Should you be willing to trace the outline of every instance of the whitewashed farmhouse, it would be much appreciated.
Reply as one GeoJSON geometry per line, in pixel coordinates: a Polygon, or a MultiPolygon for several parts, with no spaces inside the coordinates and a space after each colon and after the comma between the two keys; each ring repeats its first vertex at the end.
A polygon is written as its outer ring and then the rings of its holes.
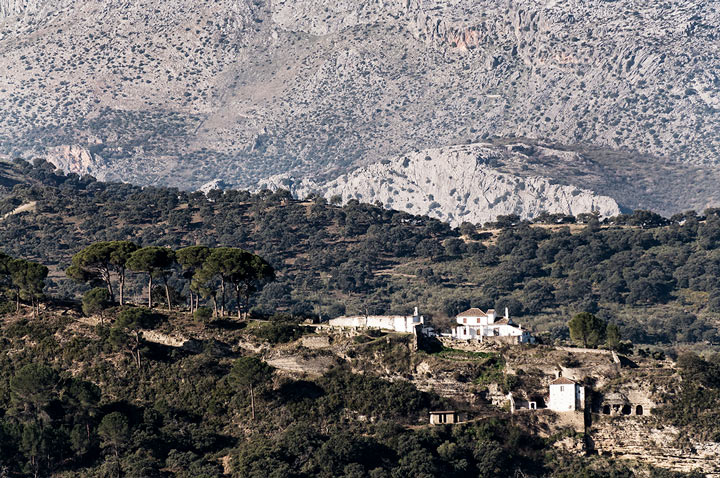
{"type": "Polygon", "coordinates": [[[569,379],[564,377],[559,377],[550,383],[549,388],[549,399],[548,408],[557,412],[566,412],[580,410],[584,410],[585,395],[584,387],[569,379]]]}
{"type": "Polygon", "coordinates": [[[422,334],[428,336],[434,336],[433,328],[425,323],[425,318],[419,314],[418,308],[415,307],[413,316],[403,316],[399,315],[391,316],[373,316],[369,315],[353,316],[344,316],[329,320],[328,324],[332,327],[337,328],[370,329],[378,329],[404,333],[422,334]]]}
{"type": "Polygon", "coordinates": [[[497,341],[509,343],[534,343],[536,339],[527,331],[523,330],[519,324],[515,324],[509,317],[507,307],[505,310],[505,316],[501,318],[497,317],[495,310],[491,309],[485,312],[478,308],[472,308],[456,316],[456,320],[458,325],[452,332],[451,336],[456,339],[463,340],[477,340],[481,342],[487,340],[497,341]]]}

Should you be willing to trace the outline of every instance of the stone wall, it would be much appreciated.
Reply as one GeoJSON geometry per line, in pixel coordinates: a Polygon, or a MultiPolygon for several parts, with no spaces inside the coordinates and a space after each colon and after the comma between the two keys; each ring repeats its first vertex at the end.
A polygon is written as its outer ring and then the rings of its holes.
{"type": "Polygon", "coordinates": [[[312,349],[322,349],[330,347],[330,337],[326,335],[306,335],[301,338],[301,342],[304,347],[312,349]]]}

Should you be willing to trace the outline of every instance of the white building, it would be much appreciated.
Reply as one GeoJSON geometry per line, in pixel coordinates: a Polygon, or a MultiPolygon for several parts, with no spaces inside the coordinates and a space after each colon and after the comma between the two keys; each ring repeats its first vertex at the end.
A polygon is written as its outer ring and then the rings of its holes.
{"type": "Polygon", "coordinates": [[[564,377],[559,377],[549,384],[549,395],[548,408],[554,411],[561,412],[575,411],[584,409],[585,398],[584,387],[571,380],[564,377]]]}
{"type": "Polygon", "coordinates": [[[379,329],[405,333],[419,333],[429,336],[433,336],[434,334],[432,327],[426,324],[423,316],[419,315],[418,309],[416,306],[412,316],[372,316],[368,315],[358,316],[344,316],[329,320],[329,325],[333,327],[343,328],[366,329],[379,329]]]}
{"type": "Polygon", "coordinates": [[[519,324],[515,324],[509,317],[507,307],[505,310],[505,316],[501,318],[497,317],[495,310],[491,309],[485,312],[477,308],[472,308],[457,315],[456,318],[458,325],[452,332],[451,337],[462,340],[476,340],[480,341],[489,340],[494,340],[512,343],[534,343],[536,339],[527,331],[523,330],[519,324]]]}

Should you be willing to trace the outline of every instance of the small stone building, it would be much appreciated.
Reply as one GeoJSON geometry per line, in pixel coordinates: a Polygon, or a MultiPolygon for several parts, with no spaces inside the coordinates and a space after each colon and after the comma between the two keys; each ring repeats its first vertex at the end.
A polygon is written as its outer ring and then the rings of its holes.
{"type": "Polygon", "coordinates": [[[612,416],[625,415],[640,416],[648,414],[655,405],[646,399],[642,400],[643,397],[634,396],[634,401],[624,394],[617,392],[611,392],[603,395],[599,404],[595,407],[594,412],[612,416]]]}
{"type": "Polygon", "coordinates": [[[430,411],[430,424],[435,425],[450,424],[454,424],[461,423],[462,421],[460,413],[456,411],[430,411]]]}
{"type": "Polygon", "coordinates": [[[557,412],[567,412],[579,410],[583,410],[585,401],[585,392],[584,387],[569,379],[564,377],[559,377],[549,384],[549,399],[548,408],[557,412]]]}

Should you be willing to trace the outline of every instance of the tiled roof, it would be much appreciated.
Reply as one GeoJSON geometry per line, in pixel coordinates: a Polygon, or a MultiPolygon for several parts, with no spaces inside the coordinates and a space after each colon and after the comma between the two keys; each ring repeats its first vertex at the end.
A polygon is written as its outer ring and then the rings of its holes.
{"type": "Polygon", "coordinates": [[[559,377],[551,382],[551,385],[573,385],[577,383],[565,377],[559,377]]]}
{"type": "Polygon", "coordinates": [[[457,315],[457,317],[483,317],[487,315],[487,314],[480,309],[478,308],[471,308],[457,315]]]}

